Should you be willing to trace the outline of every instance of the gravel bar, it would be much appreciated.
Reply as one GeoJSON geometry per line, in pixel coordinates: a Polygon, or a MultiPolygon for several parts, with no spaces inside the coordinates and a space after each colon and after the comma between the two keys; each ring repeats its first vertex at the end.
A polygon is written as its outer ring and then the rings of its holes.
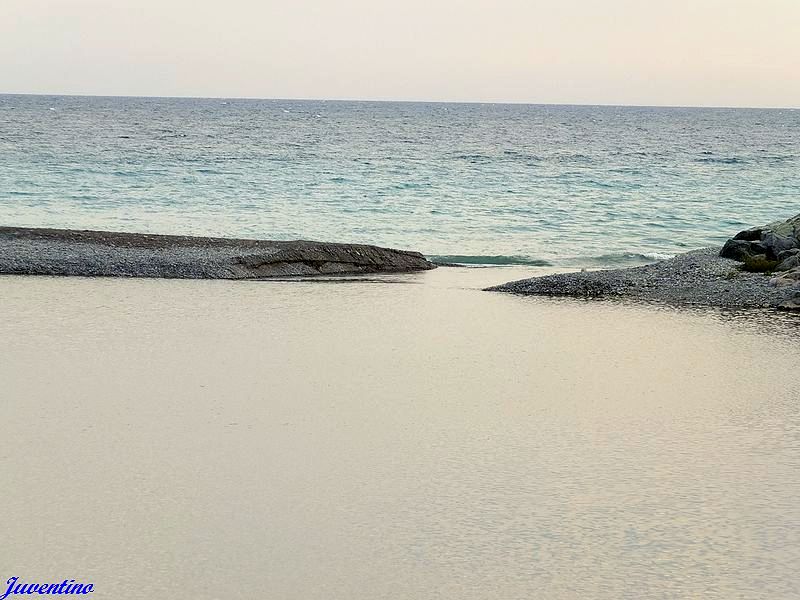
{"type": "Polygon", "coordinates": [[[799,292],[794,288],[770,286],[770,277],[762,273],[750,273],[742,270],[736,261],[719,257],[719,248],[707,248],[679,255],[673,258],[648,265],[630,268],[557,274],[515,281],[486,289],[492,291],[529,295],[593,298],[622,298],[684,306],[700,306],[734,308],[760,308],[777,307],[799,292]]]}
{"type": "Polygon", "coordinates": [[[300,276],[391,273],[432,269],[436,267],[419,253],[358,244],[325,243],[309,241],[274,241],[53,229],[0,227],[0,274],[78,276],[96,276],[201,279],[253,279],[300,276]]]}

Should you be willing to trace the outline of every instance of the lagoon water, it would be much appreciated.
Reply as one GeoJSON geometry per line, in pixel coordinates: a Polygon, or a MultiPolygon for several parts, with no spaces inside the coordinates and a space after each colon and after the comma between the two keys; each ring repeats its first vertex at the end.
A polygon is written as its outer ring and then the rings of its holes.
{"type": "Polygon", "coordinates": [[[64,97],[0,95],[0,222],[7,225],[69,227],[149,232],[373,243],[416,250],[462,262],[604,266],[645,261],[694,248],[720,243],[737,230],[797,213],[800,160],[800,110],[715,109],[194,99],[64,97]]]}
{"type": "Polygon", "coordinates": [[[0,421],[3,425],[0,564],[5,575],[40,581],[74,578],[95,583],[95,597],[125,599],[153,595],[170,598],[392,599],[517,599],[794,598],[800,597],[800,407],[795,374],[799,356],[796,321],[752,313],[696,312],[600,302],[529,299],[478,291],[480,287],[531,274],[532,268],[441,269],[420,274],[325,282],[232,282],[1,277],[0,421]]]}

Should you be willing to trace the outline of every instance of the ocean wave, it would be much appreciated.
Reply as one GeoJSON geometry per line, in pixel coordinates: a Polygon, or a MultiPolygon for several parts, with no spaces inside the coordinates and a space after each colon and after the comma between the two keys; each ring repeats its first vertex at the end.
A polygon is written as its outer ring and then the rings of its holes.
{"type": "Polygon", "coordinates": [[[696,163],[697,162],[705,164],[723,164],[727,165],[736,164],[741,164],[745,162],[743,159],[735,157],[705,157],[696,159],[696,163]]]}
{"type": "Polygon", "coordinates": [[[459,154],[452,156],[453,159],[468,162],[472,164],[483,164],[491,162],[494,159],[490,156],[482,154],[459,154]]]}
{"type": "Polygon", "coordinates": [[[400,190],[408,190],[429,188],[433,187],[433,184],[429,182],[401,182],[391,186],[391,189],[400,190]]]}
{"type": "Polygon", "coordinates": [[[620,252],[616,253],[611,253],[595,256],[579,257],[570,262],[574,264],[585,264],[595,266],[619,266],[637,264],[645,264],[668,259],[674,258],[675,254],[659,252],[645,252],[641,253],[635,252],[620,252]]]}
{"type": "Polygon", "coordinates": [[[677,255],[674,254],[666,253],[650,252],[652,253],[644,253],[640,255],[649,260],[651,259],[656,260],[665,260],[673,258],[677,255]]]}
{"type": "Polygon", "coordinates": [[[515,265],[530,266],[552,266],[551,262],[545,260],[513,255],[435,255],[427,257],[429,260],[439,263],[447,263],[465,265],[496,266],[511,266],[515,265]]]}
{"type": "Polygon", "coordinates": [[[540,163],[544,160],[541,156],[520,151],[510,150],[504,150],[503,155],[505,159],[529,165],[540,163]]]}

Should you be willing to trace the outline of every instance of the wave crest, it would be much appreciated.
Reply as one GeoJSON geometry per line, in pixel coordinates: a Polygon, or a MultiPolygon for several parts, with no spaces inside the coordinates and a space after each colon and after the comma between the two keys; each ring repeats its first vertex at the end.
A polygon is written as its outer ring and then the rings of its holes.
{"type": "Polygon", "coordinates": [[[552,263],[546,260],[516,255],[435,255],[427,257],[433,262],[465,265],[494,266],[510,266],[514,265],[531,266],[552,266],[552,263]]]}

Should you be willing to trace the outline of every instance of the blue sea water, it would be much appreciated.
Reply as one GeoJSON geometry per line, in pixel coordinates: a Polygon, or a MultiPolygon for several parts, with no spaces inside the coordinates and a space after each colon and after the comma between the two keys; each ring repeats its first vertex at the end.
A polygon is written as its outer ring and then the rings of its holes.
{"type": "Polygon", "coordinates": [[[0,224],[267,238],[361,242],[420,250],[427,255],[470,264],[539,264],[603,266],[639,262],[722,242],[739,229],[800,213],[800,110],[665,108],[529,105],[83,97],[0,95],[0,224]]]}

